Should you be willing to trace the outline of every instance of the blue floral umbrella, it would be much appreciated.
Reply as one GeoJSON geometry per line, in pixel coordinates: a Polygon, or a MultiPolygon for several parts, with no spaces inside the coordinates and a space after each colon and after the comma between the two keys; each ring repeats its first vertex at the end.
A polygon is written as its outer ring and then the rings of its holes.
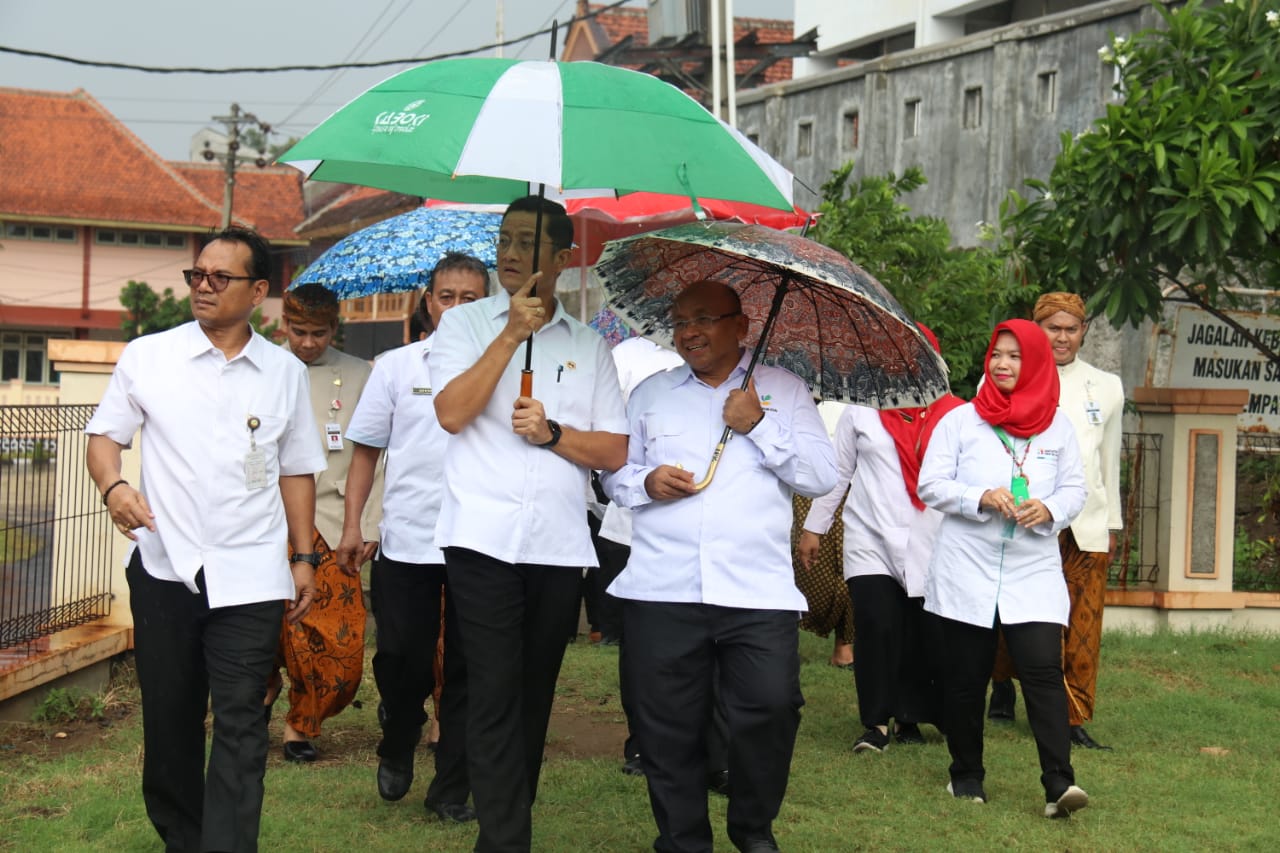
{"type": "Polygon", "coordinates": [[[427,285],[432,268],[447,252],[462,252],[475,256],[491,268],[496,266],[496,240],[502,216],[497,213],[422,207],[380,222],[347,236],[325,252],[296,278],[289,289],[308,283],[318,283],[333,291],[340,300],[363,297],[378,293],[394,293],[420,289],[427,285]]]}

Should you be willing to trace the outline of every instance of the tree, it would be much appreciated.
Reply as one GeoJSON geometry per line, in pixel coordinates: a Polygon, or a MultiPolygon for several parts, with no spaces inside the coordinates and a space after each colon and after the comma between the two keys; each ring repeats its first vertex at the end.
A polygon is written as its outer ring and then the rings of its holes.
{"type": "Polygon", "coordinates": [[[156,293],[147,283],[131,280],[121,290],[120,301],[126,312],[120,326],[127,341],[154,332],[169,329],[192,319],[189,296],[185,296],[179,301],[171,288],[166,288],[162,295],[156,293]]]}
{"type": "Polygon", "coordinates": [[[1116,327],[1160,318],[1165,301],[1196,304],[1239,332],[1271,360],[1280,364],[1280,355],[1224,311],[1240,302],[1231,288],[1280,287],[1279,191],[1280,178],[1280,0],[1230,0],[1208,9],[1193,0],[1181,8],[1153,3],[1165,26],[1136,34],[1132,39],[1117,36],[1099,50],[1100,59],[1118,69],[1120,102],[1112,103],[1087,133],[1062,135],[1062,147],[1048,180],[1026,182],[1039,196],[1030,201],[1013,192],[1002,205],[1000,226],[1018,277],[1044,286],[1083,294],[1091,314],[1103,313],[1116,327]]]}
{"type": "Polygon", "coordinates": [[[893,174],[863,178],[850,186],[852,162],[836,170],[822,188],[823,199],[813,239],[843,253],[881,282],[912,317],[930,327],[940,339],[954,392],[970,398],[982,373],[985,350],[993,325],[1010,316],[1024,316],[1036,293],[1015,283],[1005,274],[1003,257],[986,248],[951,248],[951,235],[945,221],[934,217],[913,216],[899,198],[927,183],[922,170],[912,167],[899,178],[893,174]]]}
{"type": "MultiPolygon", "coordinates": [[[[126,341],[148,334],[172,328],[193,319],[190,304],[190,296],[185,296],[179,301],[171,288],[166,288],[162,294],[157,294],[147,283],[130,280],[121,291],[120,300],[127,314],[120,324],[126,341]]],[[[249,321],[254,330],[271,341],[275,338],[279,329],[279,319],[267,323],[260,307],[254,309],[249,321]]]]}

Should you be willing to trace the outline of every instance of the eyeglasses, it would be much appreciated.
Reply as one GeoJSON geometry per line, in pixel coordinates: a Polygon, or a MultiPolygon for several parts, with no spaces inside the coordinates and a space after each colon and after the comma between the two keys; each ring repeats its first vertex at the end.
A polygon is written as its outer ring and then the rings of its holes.
{"type": "Polygon", "coordinates": [[[701,316],[686,320],[672,320],[672,327],[675,332],[681,332],[686,330],[707,331],[715,323],[724,319],[742,315],[738,312],[731,312],[713,316],[701,316]]]}
{"type": "MultiPolygon", "coordinates": [[[[503,252],[507,251],[513,247],[519,251],[522,255],[526,255],[532,252],[535,242],[531,237],[525,236],[518,237],[513,239],[510,235],[503,234],[495,237],[495,244],[499,252],[503,252]]],[[[551,238],[544,236],[540,242],[551,242],[551,238]]]]}
{"type": "Polygon", "coordinates": [[[208,273],[193,269],[186,269],[181,272],[187,284],[190,288],[198,288],[203,281],[207,281],[211,289],[216,293],[224,292],[233,280],[255,280],[255,276],[235,276],[222,273],[208,273]]]}

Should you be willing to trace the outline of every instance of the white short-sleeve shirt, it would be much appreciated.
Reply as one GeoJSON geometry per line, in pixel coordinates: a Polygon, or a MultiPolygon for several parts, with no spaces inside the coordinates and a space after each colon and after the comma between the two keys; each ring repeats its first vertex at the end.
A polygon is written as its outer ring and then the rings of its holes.
{"type": "MultiPolygon", "coordinates": [[[[445,488],[435,540],[438,546],[467,548],[508,563],[560,566],[597,566],[587,524],[585,499],[589,471],[513,433],[511,419],[515,400],[520,396],[520,377],[526,353],[523,344],[509,362],[485,408],[473,422],[450,438],[445,459],[445,488]]],[[[595,330],[571,318],[558,302],[553,318],[533,336],[533,397],[542,403],[549,418],[577,430],[627,434],[627,423],[616,371],[607,344],[595,330]]],[[[428,362],[438,391],[474,365],[505,326],[511,300],[506,291],[450,310],[443,315],[428,362]]]]}
{"type": "Polygon", "coordinates": [[[155,516],[155,534],[139,527],[135,532],[146,571],[158,579],[183,582],[195,593],[195,578],[202,566],[211,608],[294,597],[295,591],[287,559],[287,524],[278,482],[280,476],[310,474],[326,469],[326,461],[311,411],[306,366],[291,354],[254,333],[242,351],[228,361],[194,321],[170,330],[142,337],[125,347],[103,398],[85,430],[128,447],[141,429],[141,480],[139,487],[155,516]],[[266,466],[265,486],[250,489],[244,463],[252,445],[262,450],[266,466]]]}

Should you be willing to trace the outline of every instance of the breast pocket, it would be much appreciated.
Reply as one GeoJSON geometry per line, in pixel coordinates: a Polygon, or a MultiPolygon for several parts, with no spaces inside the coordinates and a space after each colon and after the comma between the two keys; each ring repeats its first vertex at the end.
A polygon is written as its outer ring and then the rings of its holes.
{"type": "Polygon", "coordinates": [[[679,454],[680,442],[686,431],[687,426],[683,417],[669,413],[647,413],[643,418],[646,460],[651,464],[674,464],[679,454]]]}

